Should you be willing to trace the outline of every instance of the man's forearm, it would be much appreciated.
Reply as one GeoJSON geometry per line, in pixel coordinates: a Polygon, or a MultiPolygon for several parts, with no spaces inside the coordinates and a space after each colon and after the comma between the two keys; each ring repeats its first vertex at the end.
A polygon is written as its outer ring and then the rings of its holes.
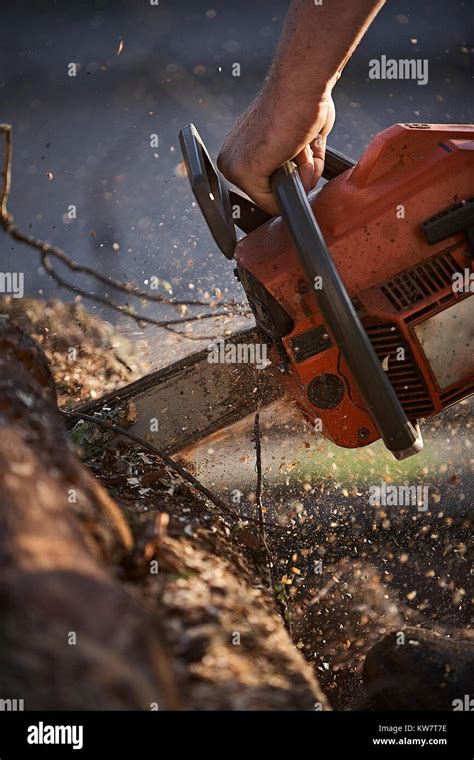
{"type": "Polygon", "coordinates": [[[278,208],[270,188],[270,178],[274,170],[288,160],[293,159],[297,165],[304,188],[308,191],[315,186],[323,170],[326,140],[334,122],[335,110],[331,92],[349,58],[385,0],[322,0],[321,6],[312,0],[293,0],[285,24],[273,63],[262,90],[228,135],[218,158],[218,166],[227,178],[246,191],[259,206],[273,214],[278,214],[278,208]]]}
{"type": "Polygon", "coordinates": [[[325,89],[331,89],[339,77],[346,63],[375,16],[385,3],[385,0],[323,0],[322,5],[316,5],[313,0],[292,0],[273,64],[268,75],[264,90],[271,90],[273,95],[279,100],[281,105],[286,101],[299,101],[300,105],[310,104],[312,97],[315,102],[325,89]]]}

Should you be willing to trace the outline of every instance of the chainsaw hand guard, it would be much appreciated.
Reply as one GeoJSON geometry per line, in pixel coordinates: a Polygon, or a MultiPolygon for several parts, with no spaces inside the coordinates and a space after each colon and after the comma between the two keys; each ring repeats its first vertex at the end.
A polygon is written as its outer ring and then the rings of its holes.
{"type": "MultiPolygon", "coordinates": [[[[270,215],[258,207],[249,199],[238,191],[229,189],[225,180],[215,167],[201,138],[194,124],[190,123],[179,132],[179,139],[187,172],[193,193],[215,241],[222,252],[227,258],[232,259],[237,241],[235,226],[247,233],[249,233],[271,219],[270,215]],[[232,214],[232,209],[237,205],[239,212],[234,220],[232,214]]],[[[353,167],[355,163],[350,158],[328,147],[326,153],[323,177],[328,180],[353,167]]]]}
{"type": "Polygon", "coordinates": [[[299,257],[300,263],[310,285],[314,285],[316,277],[322,277],[322,289],[314,291],[318,306],[327,327],[340,351],[385,444],[397,459],[403,459],[422,450],[423,444],[419,430],[410,423],[363,327],[332,259],[308,200],[295,165],[288,161],[271,176],[271,187],[299,257]]]}
{"type": "Polygon", "coordinates": [[[237,241],[234,223],[232,219],[229,191],[217,171],[194,125],[189,123],[179,132],[179,139],[188,175],[192,190],[217,245],[227,258],[232,259],[237,241]]]}

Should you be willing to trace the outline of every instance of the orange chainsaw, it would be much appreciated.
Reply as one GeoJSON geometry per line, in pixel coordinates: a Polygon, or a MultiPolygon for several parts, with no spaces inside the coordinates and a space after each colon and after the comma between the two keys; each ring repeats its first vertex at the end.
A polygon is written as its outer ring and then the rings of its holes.
{"type": "Polygon", "coordinates": [[[228,184],[216,169],[195,127],[191,123],[180,132],[180,140],[191,188],[215,240],[224,255],[235,262],[235,274],[243,286],[257,326],[225,340],[211,361],[210,347],[80,409],[88,413],[133,398],[139,414],[134,430],[172,453],[248,415],[254,409],[284,396],[295,403],[309,423],[340,447],[357,448],[381,439],[398,460],[419,452],[423,446],[419,422],[474,393],[474,279],[474,125],[397,124],[377,135],[357,163],[328,147],[324,174],[325,184],[306,197],[296,168],[290,161],[275,172],[270,183],[282,216],[271,218],[228,184]],[[268,366],[263,370],[255,365],[262,352],[248,350],[251,346],[268,348],[268,366]],[[150,435],[148,419],[165,410],[159,431],[150,435]],[[236,226],[246,234],[237,240],[236,226]]]}

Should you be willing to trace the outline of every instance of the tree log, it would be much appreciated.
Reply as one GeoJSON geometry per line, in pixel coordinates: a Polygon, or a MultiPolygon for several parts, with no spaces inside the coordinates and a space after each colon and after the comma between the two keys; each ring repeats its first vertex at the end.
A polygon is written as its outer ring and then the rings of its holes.
{"type": "Polygon", "coordinates": [[[24,709],[146,709],[160,708],[198,710],[317,710],[330,708],[309,665],[293,645],[262,574],[260,555],[240,542],[240,531],[232,532],[216,508],[177,480],[156,456],[124,442],[110,446],[98,436],[86,441],[83,451],[96,478],[82,466],[68,444],[65,427],[56,406],[54,387],[45,357],[32,340],[12,328],[13,317],[5,317],[0,329],[0,640],[0,709],[8,709],[2,700],[24,699],[24,709]],[[119,507],[99,483],[99,478],[115,491],[119,507]],[[150,560],[159,565],[159,575],[150,569],[150,560]],[[137,501],[137,490],[147,494],[137,501]],[[138,482],[149,487],[135,489],[138,482]]]}
{"type": "Polygon", "coordinates": [[[115,503],[85,469],[70,449],[63,422],[57,409],[54,385],[43,353],[32,340],[10,326],[7,319],[0,329],[0,700],[23,700],[24,709],[137,709],[176,708],[178,704],[166,653],[152,619],[106,570],[106,564],[117,562],[132,548],[133,540],[129,527],[115,503]]]}

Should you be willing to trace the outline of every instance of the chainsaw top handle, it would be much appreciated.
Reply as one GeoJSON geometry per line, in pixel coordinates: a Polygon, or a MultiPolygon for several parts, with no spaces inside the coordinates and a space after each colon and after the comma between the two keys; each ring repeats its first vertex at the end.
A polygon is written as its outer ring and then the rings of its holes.
{"type": "MultiPolygon", "coordinates": [[[[190,123],[180,131],[179,138],[186,169],[194,195],[217,245],[227,258],[232,259],[237,241],[235,225],[248,234],[269,220],[271,216],[258,207],[245,196],[236,190],[230,189],[225,179],[215,167],[203,142],[194,124],[190,123]]],[[[355,162],[339,152],[327,147],[323,177],[328,180],[354,166],[355,162]]]]}
{"type": "Polygon", "coordinates": [[[292,162],[288,162],[273,173],[271,180],[271,187],[297,252],[301,266],[310,284],[314,287],[316,276],[322,279],[322,288],[314,291],[318,307],[324,319],[326,327],[332,335],[359,390],[386,446],[400,460],[421,450],[423,446],[419,431],[410,423],[366,333],[334,263],[304,190],[298,171],[292,162]]]}

